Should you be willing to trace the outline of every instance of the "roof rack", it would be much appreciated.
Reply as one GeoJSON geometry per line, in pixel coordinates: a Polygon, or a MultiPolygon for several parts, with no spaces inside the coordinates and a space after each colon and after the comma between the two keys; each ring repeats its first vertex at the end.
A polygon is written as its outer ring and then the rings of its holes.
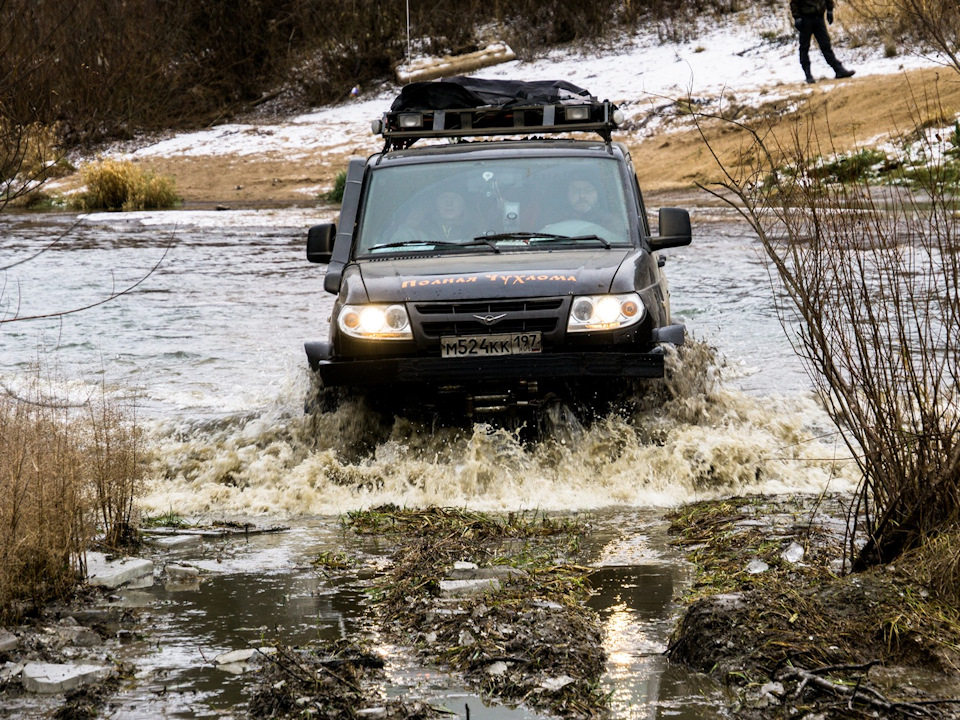
{"type": "Polygon", "coordinates": [[[623,115],[616,105],[608,101],[599,102],[511,105],[506,107],[491,106],[445,109],[400,110],[385,112],[381,118],[372,122],[373,133],[383,135],[385,142],[385,151],[408,148],[422,138],[449,138],[460,139],[479,136],[551,134],[577,132],[595,132],[607,142],[611,142],[611,134],[623,121],[623,115]]]}

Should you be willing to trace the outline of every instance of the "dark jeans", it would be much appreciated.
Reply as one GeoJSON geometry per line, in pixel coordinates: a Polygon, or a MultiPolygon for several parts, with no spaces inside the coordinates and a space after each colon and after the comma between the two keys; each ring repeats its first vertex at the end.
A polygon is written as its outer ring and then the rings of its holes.
{"type": "Polygon", "coordinates": [[[833,52],[823,13],[818,15],[802,15],[801,20],[799,53],[800,63],[806,75],[810,73],[810,59],[809,54],[811,37],[815,37],[826,62],[836,71],[843,67],[833,52]]]}

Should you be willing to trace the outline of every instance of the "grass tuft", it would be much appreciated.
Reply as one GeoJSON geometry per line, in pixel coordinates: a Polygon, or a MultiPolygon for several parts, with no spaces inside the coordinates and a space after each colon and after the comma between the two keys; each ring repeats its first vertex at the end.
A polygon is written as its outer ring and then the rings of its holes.
{"type": "Polygon", "coordinates": [[[330,203],[342,203],[346,181],[346,171],[340,171],[335,178],[334,185],[332,189],[325,193],[321,194],[321,199],[330,203]]]}
{"type": "Polygon", "coordinates": [[[172,177],[158,175],[129,161],[106,159],[88,164],[80,170],[85,189],[70,200],[70,206],[75,209],[84,210],[106,209],[111,210],[136,210],[163,209],[176,206],[180,201],[175,188],[175,182],[172,177]]]}

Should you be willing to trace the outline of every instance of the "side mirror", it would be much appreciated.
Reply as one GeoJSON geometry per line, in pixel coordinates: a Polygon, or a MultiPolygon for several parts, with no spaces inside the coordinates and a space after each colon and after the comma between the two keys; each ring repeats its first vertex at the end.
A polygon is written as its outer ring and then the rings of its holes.
{"type": "Polygon", "coordinates": [[[332,256],[334,239],[336,234],[336,223],[326,223],[311,227],[308,232],[306,256],[308,260],[313,263],[329,263],[332,256]]]}
{"type": "Polygon", "coordinates": [[[692,239],[691,225],[688,211],[680,208],[663,207],[659,211],[659,236],[650,238],[650,245],[654,251],[674,247],[689,245],[692,239]]]}

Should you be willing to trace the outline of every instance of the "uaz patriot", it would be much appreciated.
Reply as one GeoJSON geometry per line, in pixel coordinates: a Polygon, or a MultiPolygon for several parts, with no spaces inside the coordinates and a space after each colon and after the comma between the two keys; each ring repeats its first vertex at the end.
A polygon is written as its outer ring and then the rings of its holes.
{"type": "Polygon", "coordinates": [[[657,236],[651,234],[637,177],[626,146],[611,139],[623,116],[617,106],[567,82],[513,82],[462,77],[405,86],[389,111],[372,124],[385,141],[383,152],[349,162],[339,222],[312,226],[307,241],[307,260],[326,265],[324,291],[336,295],[327,339],[304,344],[310,366],[319,376],[322,394],[361,393],[373,404],[402,412],[427,408],[468,418],[535,407],[553,398],[609,399],[636,379],[661,377],[664,372],[664,344],[682,345],[685,327],[672,323],[661,250],[691,243],[691,226],[686,209],[660,208],[657,236]]]}

